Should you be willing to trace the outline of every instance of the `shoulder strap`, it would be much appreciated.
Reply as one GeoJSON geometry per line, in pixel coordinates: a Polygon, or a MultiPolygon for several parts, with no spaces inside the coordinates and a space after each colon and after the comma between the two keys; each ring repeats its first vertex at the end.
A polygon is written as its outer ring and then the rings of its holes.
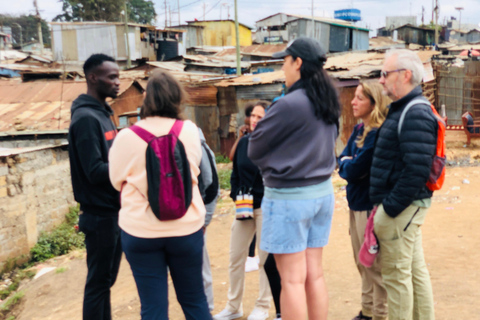
{"type": "Polygon", "coordinates": [[[179,120],[175,120],[175,122],[172,127],[170,131],[169,130],[169,134],[172,134],[178,137],[182,129],[183,125],[183,121],[179,120]]]}
{"type": "Polygon", "coordinates": [[[147,143],[147,144],[152,140],[156,138],[156,136],[152,134],[148,131],[138,126],[134,125],[128,128],[131,130],[147,143]]]}
{"type": "Polygon", "coordinates": [[[423,97],[421,98],[415,99],[409,102],[402,112],[402,113],[399,120],[398,129],[398,136],[400,136],[400,135],[405,117],[407,112],[408,112],[411,107],[417,104],[422,104],[430,106],[432,104],[424,98],[423,97]]]}

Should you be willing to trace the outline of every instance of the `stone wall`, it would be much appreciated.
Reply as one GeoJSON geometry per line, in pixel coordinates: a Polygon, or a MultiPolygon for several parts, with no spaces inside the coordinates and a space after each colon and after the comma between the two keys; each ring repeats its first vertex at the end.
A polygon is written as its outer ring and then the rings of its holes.
{"type": "Polygon", "coordinates": [[[63,222],[70,205],[75,205],[71,183],[67,146],[44,146],[24,151],[12,148],[9,152],[0,154],[0,267],[9,259],[16,258],[29,252],[30,248],[36,244],[39,234],[43,231],[48,231],[63,222]]]}

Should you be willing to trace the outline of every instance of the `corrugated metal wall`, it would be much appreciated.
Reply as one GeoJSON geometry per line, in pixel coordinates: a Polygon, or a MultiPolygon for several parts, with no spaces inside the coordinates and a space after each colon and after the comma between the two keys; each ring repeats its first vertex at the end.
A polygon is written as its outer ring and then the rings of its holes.
{"type": "Polygon", "coordinates": [[[331,25],[330,28],[330,37],[329,52],[339,52],[348,51],[350,48],[350,29],[331,25]]]}
{"type": "Polygon", "coordinates": [[[464,112],[469,111],[473,113],[476,120],[480,120],[480,61],[466,61],[463,68],[450,67],[441,65],[437,66],[436,71],[438,94],[437,92],[438,99],[437,108],[445,103],[446,109],[446,113],[448,117],[448,125],[462,125],[461,117],[464,112]]]}
{"type": "Polygon", "coordinates": [[[352,33],[353,37],[352,38],[352,50],[368,50],[369,48],[369,33],[365,31],[357,30],[354,29],[352,33]]]}

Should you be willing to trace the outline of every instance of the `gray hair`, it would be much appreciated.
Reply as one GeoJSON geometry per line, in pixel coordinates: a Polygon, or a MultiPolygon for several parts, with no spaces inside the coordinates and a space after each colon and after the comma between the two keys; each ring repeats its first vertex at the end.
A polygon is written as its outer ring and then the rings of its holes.
{"type": "Polygon", "coordinates": [[[412,72],[411,84],[417,86],[421,84],[424,74],[424,69],[423,64],[421,60],[418,55],[414,52],[406,49],[397,49],[393,50],[388,50],[385,56],[385,60],[393,56],[397,56],[396,67],[399,69],[406,69],[412,72]]]}

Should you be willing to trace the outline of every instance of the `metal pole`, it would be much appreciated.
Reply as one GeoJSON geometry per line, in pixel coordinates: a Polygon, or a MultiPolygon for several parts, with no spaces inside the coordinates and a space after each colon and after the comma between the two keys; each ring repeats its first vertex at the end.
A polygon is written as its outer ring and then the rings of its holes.
{"type": "Polygon", "coordinates": [[[179,0],[177,0],[178,17],[178,23],[179,27],[181,25],[180,12],[179,0]]]}
{"type": "Polygon", "coordinates": [[[129,32],[128,21],[127,2],[129,0],[125,0],[124,6],[125,20],[125,28],[126,44],[127,62],[127,68],[130,68],[131,66],[130,50],[129,41],[129,32]]]}
{"type": "Polygon", "coordinates": [[[37,26],[38,30],[38,35],[40,46],[41,54],[43,54],[44,45],[43,44],[43,38],[41,24],[41,19],[38,7],[37,0],[34,0],[34,5],[36,9],[37,26]]]}
{"type": "Polygon", "coordinates": [[[312,17],[311,16],[312,26],[312,37],[315,38],[315,28],[314,11],[314,0],[312,0],[311,3],[312,8],[311,9],[311,15],[312,17]]]}
{"type": "Polygon", "coordinates": [[[438,46],[439,37],[438,26],[438,10],[439,12],[438,0],[436,0],[435,15],[435,45],[438,46]]]}
{"type": "Polygon", "coordinates": [[[235,13],[235,26],[236,46],[236,64],[237,68],[236,69],[236,73],[237,75],[241,75],[241,66],[240,49],[239,30],[238,15],[237,0],[234,0],[234,4],[235,8],[234,7],[235,13]]]}
{"type": "Polygon", "coordinates": [[[17,25],[20,31],[20,44],[21,48],[20,50],[24,49],[23,48],[23,38],[22,29],[21,25],[20,25],[17,23],[13,22],[12,24],[17,25]]]}

